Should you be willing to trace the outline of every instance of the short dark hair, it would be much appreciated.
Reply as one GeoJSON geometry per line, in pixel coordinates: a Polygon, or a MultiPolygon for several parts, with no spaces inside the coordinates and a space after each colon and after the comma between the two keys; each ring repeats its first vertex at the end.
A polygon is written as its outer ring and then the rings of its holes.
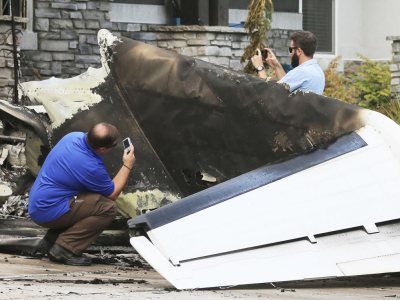
{"type": "Polygon", "coordinates": [[[95,149],[98,149],[102,147],[109,148],[113,147],[113,144],[118,140],[119,136],[119,132],[116,127],[110,124],[106,123],[98,123],[91,128],[87,135],[87,139],[90,146],[95,149]]]}
{"type": "Polygon", "coordinates": [[[316,52],[317,46],[317,40],[315,36],[312,32],[306,31],[300,31],[295,33],[291,36],[291,40],[293,41],[294,47],[298,47],[302,49],[305,55],[309,57],[313,57],[314,53],[316,52]]]}

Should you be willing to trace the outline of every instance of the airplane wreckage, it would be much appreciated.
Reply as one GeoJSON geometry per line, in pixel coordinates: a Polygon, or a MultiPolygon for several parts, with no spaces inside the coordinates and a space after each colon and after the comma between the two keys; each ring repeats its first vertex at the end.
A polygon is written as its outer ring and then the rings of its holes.
{"type": "MultiPolygon", "coordinates": [[[[33,152],[27,162],[33,170],[38,170],[52,146],[67,133],[74,131],[87,131],[97,122],[110,122],[120,130],[121,138],[130,137],[134,144],[137,161],[122,196],[117,201],[121,214],[129,218],[128,227],[136,233],[129,241],[143,258],[178,289],[188,289],[393,272],[400,272],[400,167],[400,127],[382,114],[311,93],[290,93],[284,86],[126,38],[114,36],[106,30],[100,30],[98,36],[103,67],[99,69],[92,69],[74,78],[22,83],[20,94],[31,103],[43,105],[51,121],[46,122],[42,116],[22,106],[14,106],[3,101],[0,106],[1,118],[10,118],[26,124],[31,130],[27,142],[27,152],[33,152]]],[[[116,149],[103,159],[109,172],[113,177],[121,166],[122,146],[120,142],[116,149]]]]}

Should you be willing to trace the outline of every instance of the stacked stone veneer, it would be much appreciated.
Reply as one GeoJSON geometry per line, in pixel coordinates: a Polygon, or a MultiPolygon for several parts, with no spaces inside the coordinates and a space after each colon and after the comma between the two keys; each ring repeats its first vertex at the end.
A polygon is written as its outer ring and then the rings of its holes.
{"type": "Polygon", "coordinates": [[[22,81],[39,80],[39,75],[43,79],[53,76],[65,78],[80,74],[85,71],[91,66],[96,67],[100,66],[99,48],[97,42],[97,33],[100,28],[112,29],[112,24],[109,20],[110,3],[107,1],[98,2],[92,1],[84,1],[74,2],[66,0],[60,1],[34,1],[34,23],[33,30],[38,34],[38,50],[32,51],[22,51],[21,72],[22,70],[22,81]],[[34,75],[37,69],[38,76],[34,75]]]}
{"type": "MultiPolygon", "coordinates": [[[[141,31],[128,34],[128,37],[148,43],[158,47],[178,52],[178,53],[230,68],[240,70],[244,68],[240,61],[246,47],[250,44],[248,35],[245,29],[224,27],[196,26],[142,26],[141,31]]],[[[268,41],[269,47],[273,48],[282,63],[290,63],[290,56],[287,48],[290,44],[290,34],[292,33],[285,30],[274,30],[269,33],[269,39],[268,41]]],[[[126,36],[126,33],[121,34],[126,36]]]]}
{"type": "Polygon", "coordinates": [[[400,36],[395,36],[391,37],[387,37],[387,40],[392,40],[393,63],[389,66],[391,73],[392,78],[391,85],[391,89],[392,99],[395,99],[400,100],[400,36]]]}
{"type": "MultiPolygon", "coordinates": [[[[144,24],[110,23],[110,1],[95,1],[79,0],[75,2],[67,0],[50,1],[42,0],[36,0],[34,12],[34,30],[38,36],[38,50],[32,51],[22,51],[23,59],[21,64],[22,76],[22,81],[45,79],[53,76],[63,78],[75,76],[86,71],[88,67],[100,67],[100,58],[97,37],[98,30],[102,28],[107,29],[117,35],[135,39],[159,47],[204,60],[213,63],[235,69],[243,69],[240,60],[245,48],[249,45],[249,37],[244,29],[224,27],[178,26],[153,26],[144,24]]],[[[276,52],[282,63],[291,63],[287,48],[290,44],[290,32],[283,30],[274,30],[269,33],[269,44],[276,52]]]]}
{"type": "MultiPolygon", "coordinates": [[[[13,40],[12,36],[11,31],[12,26],[10,17],[6,16],[0,16],[0,99],[4,99],[12,101],[14,94],[13,95],[14,79],[14,71],[13,40]]],[[[22,24],[28,20],[21,18],[16,18],[16,27],[17,43],[20,37],[20,33],[22,28],[22,24]]],[[[17,56],[19,54],[19,48],[17,44],[17,56]]]]}

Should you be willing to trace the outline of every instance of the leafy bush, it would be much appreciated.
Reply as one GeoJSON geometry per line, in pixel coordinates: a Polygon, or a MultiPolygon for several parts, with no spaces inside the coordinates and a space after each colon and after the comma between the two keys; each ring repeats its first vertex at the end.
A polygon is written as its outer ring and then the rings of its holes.
{"type": "Polygon", "coordinates": [[[355,104],[358,102],[359,93],[355,87],[348,84],[348,79],[346,79],[344,75],[337,72],[338,62],[341,58],[340,55],[331,61],[326,71],[324,72],[325,76],[325,87],[323,95],[333,98],[339,99],[343,101],[348,103],[355,104]]]}
{"type": "Polygon", "coordinates": [[[357,67],[357,72],[355,76],[351,75],[349,76],[352,82],[351,86],[355,87],[357,91],[359,91],[361,99],[359,106],[371,109],[377,108],[385,105],[391,103],[391,94],[390,90],[391,80],[391,74],[387,64],[380,62],[375,62],[358,53],[357,55],[364,60],[363,64],[357,67]]]}
{"type": "Polygon", "coordinates": [[[392,100],[390,91],[391,81],[391,74],[388,65],[384,63],[373,62],[360,54],[357,55],[363,59],[365,63],[357,67],[356,75],[350,75],[348,79],[342,74],[337,73],[338,62],[341,57],[337,57],[331,61],[328,68],[325,72],[326,83],[324,93],[325,96],[336,98],[351,104],[357,104],[360,106],[380,112],[393,120],[400,125],[400,96],[392,100]]]}
{"type": "MultiPolygon", "coordinates": [[[[252,0],[249,6],[249,11],[247,19],[244,28],[249,31],[250,39],[250,45],[246,47],[246,48],[240,62],[243,63],[248,60],[247,64],[244,69],[245,73],[256,75],[257,73],[254,67],[251,62],[251,57],[255,55],[257,47],[258,48],[262,49],[266,47],[264,40],[267,44],[268,40],[267,31],[271,29],[272,17],[274,11],[273,6],[272,0],[252,0]]],[[[265,68],[268,66],[264,64],[265,68]]]]}

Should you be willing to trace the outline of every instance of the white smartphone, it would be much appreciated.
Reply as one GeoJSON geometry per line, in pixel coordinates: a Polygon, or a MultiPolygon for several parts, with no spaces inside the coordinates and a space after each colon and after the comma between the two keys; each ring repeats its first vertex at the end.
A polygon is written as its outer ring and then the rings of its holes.
{"type": "Polygon", "coordinates": [[[131,149],[132,143],[129,137],[128,137],[124,139],[123,142],[124,149],[126,149],[128,153],[129,153],[131,149]]]}

